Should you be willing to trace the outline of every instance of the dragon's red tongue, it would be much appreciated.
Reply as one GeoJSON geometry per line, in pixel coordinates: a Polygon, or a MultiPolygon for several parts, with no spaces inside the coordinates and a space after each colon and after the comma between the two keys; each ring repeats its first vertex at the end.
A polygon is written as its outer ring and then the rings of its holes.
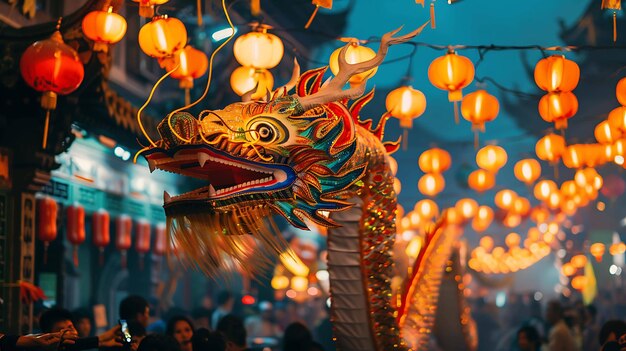
{"type": "Polygon", "coordinates": [[[251,170],[236,168],[224,164],[216,163],[212,163],[204,167],[210,167],[207,173],[207,177],[210,183],[217,190],[252,181],[261,179],[267,177],[267,175],[251,170]]]}

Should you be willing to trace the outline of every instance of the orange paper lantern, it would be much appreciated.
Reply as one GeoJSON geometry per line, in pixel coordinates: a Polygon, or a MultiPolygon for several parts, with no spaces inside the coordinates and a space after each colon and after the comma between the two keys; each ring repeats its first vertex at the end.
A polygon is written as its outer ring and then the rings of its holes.
{"type": "MultiPolygon", "coordinates": [[[[494,216],[494,211],[488,206],[479,206],[475,216],[472,221],[472,228],[477,232],[481,232],[485,231],[489,227],[493,220],[494,216]]],[[[482,238],[481,241],[482,243],[482,238]]]]}
{"type": "Polygon", "coordinates": [[[475,72],[473,63],[467,58],[456,54],[456,52],[452,51],[445,55],[437,58],[431,63],[428,69],[428,77],[431,83],[436,87],[442,90],[447,90],[449,101],[462,101],[462,89],[470,84],[474,78],[475,72]]]}
{"type": "Polygon", "coordinates": [[[576,268],[570,263],[566,263],[562,265],[561,270],[562,274],[569,277],[570,276],[574,275],[576,272],[576,268]]]}
{"type": "Polygon", "coordinates": [[[506,151],[501,147],[493,145],[487,145],[479,150],[476,155],[476,162],[479,167],[494,173],[494,174],[498,172],[506,163],[508,158],[506,151]]]}
{"type": "Polygon", "coordinates": [[[492,188],[495,186],[495,175],[489,171],[483,169],[479,169],[474,171],[469,175],[468,180],[468,184],[470,188],[478,192],[483,192],[492,188]]]}
{"type": "Polygon", "coordinates": [[[566,147],[565,151],[562,156],[563,162],[564,165],[569,168],[581,168],[584,164],[584,159],[585,155],[584,154],[585,150],[582,144],[574,144],[566,147]]]}
{"type": "Polygon", "coordinates": [[[504,189],[496,193],[494,199],[496,206],[500,208],[501,209],[507,210],[511,208],[513,206],[514,202],[517,197],[517,193],[513,191],[508,189],[504,189]]]}
{"type": "Polygon", "coordinates": [[[251,95],[251,100],[257,100],[265,97],[268,91],[272,91],[274,80],[273,76],[268,70],[242,66],[235,69],[231,75],[230,80],[231,87],[235,93],[241,96],[255,89],[256,88],[255,92],[251,95]]]}
{"type": "Polygon", "coordinates": [[[439,209],[437,204],[433,200],[429,199],[424,199],[419,201],[415,204],[414,211],[418,213],[420,217],[426,220],[431,220],[439,215],[439,209]]]}
{"type": "Polygon", "coordinates": [[[622,106],[612,110],[609,114],[607,119],[609,124],[611,128],[618,130],[623,133],[626,133],[626,106],[622,106]]]}
{"type": "Polygon", "coordinates": [[[517,162],[514,167],[514,174],[517,179],[522,182],[528,185],[532,184],[535,181],[541,176],[541,167],[538,161],[534,159],[524,159],[517,162]]]}
{"type": "Polygon", "coordinates": [[[605,251],[605,245],[602,243],[595,243],[590,246],[590,252],[597,262],[601,262],[602,260],[602,256],[604,255],[605,251]]]}
{"type": "Polygon", "coordinates": [[[506,245],[510,248],[518,247],[521,241],[521,238],[519,234],[515,233],[510,233],[505,237],[505,241],[506,245]]]}
{"type": "Polygon", "coordinates": [[[470,219],[476,215],[478,208],[478,203],[474,200],[470,198],[465,198],[457,201],[455,205],[456,211],[466,219],[470,219]]]}
{"type": "Polygon", "coordinates": [[[109,6],[107,11],[92,11],[85,16],[82,22],[82,30],[86,37],[94,41],[93,51],[107,52],[109,45],[114,44],[120,41],[126,33],[127,25],[126,21],[124,17],[112,11],[113,7],[109,6]]]}
{"type": "Polygon", "coordinates": [[[164,255],[168,249],[168,243],[166,231],[166,226],[162,223],[158,223],[155,228],[155,238],[154,253],[160,256],[164,255]]]}
{"type": "Polygon", "coordinates": [[[399,119],[401,127],[407,129],[412,128],[413,120],[421,116],[424,112],[426,108],[426,98],[422,92],[409,86],[403,86],[391,91],[386,98],[386,109],[392,116],[399,119]]]}
{"type": "Polygon", "coordinates": [[[534,188],[534,195],[536,199],[542,201],[546,201],[550,196],[554,192],[558,189],[556,185],[553,181],[549,180],[542,180],[537,183],[534,188]]]}
{"type": "Polygon", "coordinates": [[[73,245],[73,257],[74,265],[78,267],[78,255],[77,246],[81,244],[85,241],[85,211],[83,207],[79,205],[72,205],[67,207],[67,232],[66,232],[68,241],[73,245]]]}
{"type": "Polygon", "coordinates": [[[235,41],[233,47],[233,52],[236,60],[243,66],[253,67],[259,69],[269,69],[273,68],[279,64],[284,54],[284,46],[281,39],[277,36],[266,31],[272,28],[264,24],[254,27],[254,31],[239,36],[235,41]]]}
{"type": "Polygon", "coordinates": [[[47,263],[47,251],[50,242],[55,240],[58,232],[57,227],[57,217],[58,207],[56,201],[49,196],[45,196],[37,199],[37,238],[44,242],[44,264],[47,263]]]}
{"type": "Polygon", "coordinates": [[[431,197],[435,196],[443,190],[445,186],[445,181],[444,177],[440,174],[436,173],[428,173],[423,176],[419,179],[418,186],[418,190],[423,194],[427,196],[431,196],[431,197]]]}
{"type": "Polygon", "coordinates": [[[580,254],[572,257],[570,261],[573,267],[574,266],[576,268],[582,268],[586,265],[587,261],[587,257],[584,255],[580,254]]]}
{"type": "Polygon", "coordinates": [[[584,290],[587,285],[588,281],[588,280],[586,276],[577,276],[573,278],[571,282],[572,287],[577,290],[580,291],[584,290]]]}
{"type": "Polygon", "coordinates": [[[196,49],[189,45],[187,45],[184,49],[177,52],[174,56],[174,58],[168,58],[160,60],[165,70],[169,72],[178,66],[171,74],[171,77],[180,81],[179,87],[185,89],[189,89],[193,87],[193,80],[204,75],[208,68],[208,57],[201,51],[196,49]]]}
{"type": "Polygon", "coordinates": [[[137,222],[136,233],[136,237],[135,248],[138,253],[142,255],[148,253],[150,249],[151,237],[151,226],[149,222],[145,220],[140,220],[137,222]]]}
{"type": "Polygon", "coordinates": [[[563,137],[555,134],[548,134],[540,139],[536,144],[535,149],[537,155],[539,159],[553,163],[554,163],[560,159],[565,150],[565,141],[563,137]]]}
{"type": "MultiPolygon", "coordinates": [[[[374,50],[368,47],[359,45],[359,41],[355,39],[351,41],[345,53],[346,62],[350,64],[355,64],[367,61],[375,57],[376,53],[374,50]]],[[[349,77],[349,83],[354,86],[359,85],[376,74],[378,67],[377,66],[369,70],[349,77]]],[[[335,76],[339,71],[339,54],[343,48],[337,48],[331,55],[329,59],[329,66],[332,72],[335,76]]]]}
{"type": "Polygon", "coordinates": [[[568,124],[567,120],[575,115],[578,110],[578,101],[575,95],[570,92],[552,92],[554,93],[549,93],[543,96],[540,101],[538,106],[540,115],[546,122],[555,123],[555,129],[566,129],[568,124]]]}
{"type": "Polygon", "coordinates": [[[110,241],[110,217],[108,212],[104,209],[100,209],[92,214],[92,237],[93,243],[99,250],[99,260],[101,266],[103,263],[103,259],[104,249],[109,245],[110,241]]]}
{"type": "Polygon", "coordinates": [[[465,96],[462,101],[461,108],[462,117],[472,123],[473,130],[484,132],[485,131],[484,124],[493,120],[496,118],[499,112],[499,103],[496,97],[488,93],[484,90],[478,90],[465,96]]]}
{"type": "Polygon", "coordinates": [[[621,78],[618,82],[616,86],[616,95],[617,99],[621,105],[626,106],[626,78],[621,78]]]}
{"type": "Polygon", "coordinates": [[[577,64],[573,61],[567,59],[561,55],[554,55],[540,60],[535,67],[534,74],[535,81],[539,88],[548,92],[553,92],[557,91],[562,92],[569,92],[575,89],[578,83],[580,76],[580,70],[577,64]]]}
{"type": "Polygon", "coordinates": [[[419,167],[423,172],[428,173],[441,173],[449,169],[451,165],[451,158],[449,153],[445,150],[438,148],[432,148],[423,152],[420,156],[418,160],[419,167]]]}
{"type": "Polygon", "coordinates": [[[184,48],[187,43],[187,32],[183,23],[178,19],[164,15],[165,16],[154,17],[151,22],[146,23],[140,30],[138,39],[141,50],[150,57],[159,58],[171,57],[178,51],[184,48]]]}
{"type": "Polygon", "coordinates": [[[622,132],[618,129],[612,127],[608,120],[606,120],[601,122],[595,127],[594,131],[594,135],[598,143],[605,144],[610,144],[622,137],[622,132]]]}
{"type": "Polygon", "coordinates": [[[127,250],[131,248],[132,242],[131,236],[132,224],[132,220],[127,214],[121,214],[116,220],[116,232],[115,245],[117,249],[121,251],[121,266],[126,269],[126,258],[127,250]]]}

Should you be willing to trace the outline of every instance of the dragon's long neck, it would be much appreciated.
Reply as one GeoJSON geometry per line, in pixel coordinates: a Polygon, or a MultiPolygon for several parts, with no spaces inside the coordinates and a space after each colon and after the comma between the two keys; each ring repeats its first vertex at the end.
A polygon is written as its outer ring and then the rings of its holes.
{"type": "Polygon", "coordinates": [[[381,143],[367,130],[357,127],[357,149],[351,161],[367,165],[364,178],[352,186],[346,195],[355,205],[348,210],[332,214],[332,219],[342,226],[328,231],[328,264],[331,275],[332,316],[338,350],[402,350],[407,349],[400,337],[391,301],[391,290],[390,286],[392,263],[391,253],[396,234],[394,219],[397,205],[396,196],[393,189],[393,177],[388,165],[385,161],[385,150],[381,143]]]}

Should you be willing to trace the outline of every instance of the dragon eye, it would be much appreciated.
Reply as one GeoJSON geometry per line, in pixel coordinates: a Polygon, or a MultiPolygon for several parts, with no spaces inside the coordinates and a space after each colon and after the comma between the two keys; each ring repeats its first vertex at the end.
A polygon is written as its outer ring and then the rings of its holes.
{"type": "Polygon", "coordinates": [[[264,143],[272,143],[277,141],[281,136],[281,132],[276,126],[271,123],[264,121],[259,121],[250,125],[250,130],[254,133],[251,133],[254,139],[264,143]]]}

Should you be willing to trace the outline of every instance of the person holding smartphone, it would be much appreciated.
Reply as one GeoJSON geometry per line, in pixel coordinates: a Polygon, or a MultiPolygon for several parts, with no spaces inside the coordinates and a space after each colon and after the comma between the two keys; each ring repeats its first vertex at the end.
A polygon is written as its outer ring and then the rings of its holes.
{"type": "MultiPolygon", "coordinates": [[[[40,327],[44,333],[51,333],[64,332],[64,336],[78,335],[72,321],[72,314],[67,310],[60,308],[53,308],[41,314],[40,321],[40,327]]],[[[66,351],[75,351],[93,349],[103,347],[118,347],[123,346],[118,340],[118,336],[120,332],[120,326],[115,326],[98,336],[76,339],[74,344],[63,346],[66,351]]]]}

